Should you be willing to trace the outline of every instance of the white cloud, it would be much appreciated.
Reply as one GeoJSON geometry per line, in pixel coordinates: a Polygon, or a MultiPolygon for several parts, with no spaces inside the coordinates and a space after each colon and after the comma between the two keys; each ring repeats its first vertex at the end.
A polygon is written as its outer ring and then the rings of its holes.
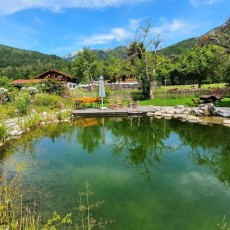
{"type": "Polygon", "coordinates": [[[11,14],[27,9],[34,8],[38,8],[47,9],[56,12],[69,8],[88,8],[92,9],[97,8],[114,7],[118,7],[125,4],[129,4],[140,3],[145,1],[147,0],[89,0],[64,0],[66,1],[60,0],[17,0],[17,3],[15,3],[15,0],[7,0],[3,1],[3,0],[0,3],[0,15],[6,15],[11,14]]]}
{"type": "MultiPolygon", "coordinates": [[[[155,33],[160,33],[158,34],[167,33],[185,33],[183,32],[188,31],[188,24],[183,20],[183,21],[179,19],[174,19],[170,22],[163,18],[161,20],[161,25],[159,26],[155,26],[152,28],[152,32],[155,33]]],[[[190,26],[189,26],[190,29],[192,27],[190,26]]]]}
{"type": "Polygon", "coordinates": [[[220,0],[189,0],[190,2],[194,7],[198,7],[199,5],[206,4],[213,4],[219,1],[220,0]]]}
{"type": "Polygon", "coordinates": [[[115,41],[122,41],[129,36],[129,32],[122,28],[114,28],[107,34],[103,34],[95,35],[91,37],[89,37],[83,38],[83,39],[80,43],[83,45],[95,45],[106,44],[114,40],[115,41]]]}
{"type": "Polygon", "coordinates": [[[151,30],[151,32],[152,36],[156,36],[158,35],[162,41],[161,45],[163,46],[167,46],[172,44],[178,41],[183,40],[190,37],[194,37],[194,31],[196,31],[200,26],[200,24],[180,19],[173,19],[170,21],[164,18],[161,18],[159,23],[157,26],[153,26],[151,30]],[[170,41],[174,41],[170,43],[167,42],[170,41]]]}
{"type": "Polygon", "coordinates": [[[194,200],[197,199],[197,193],[204,195],[205,193],[205,197],[211,196],[210,197],[220,193],[227,197],[230,197],[230,192],[226,189],[225,188],[224,184],[220,182],[218,178],[211,174],[196,172],[198,171],[189,171],[191,172],[179,174],[180,175],[176,176],[168,175],[168,180],[173,181],[177,184],[178,184],[177,189],[179,187],[178,192],[182,195],[180,196],[190,200],[194,200]]]}

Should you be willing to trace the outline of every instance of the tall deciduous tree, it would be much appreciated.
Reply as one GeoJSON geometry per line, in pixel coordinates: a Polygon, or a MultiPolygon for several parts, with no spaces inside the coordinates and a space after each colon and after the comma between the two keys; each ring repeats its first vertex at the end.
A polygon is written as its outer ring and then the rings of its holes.
{"type": "Polygon", "coordinates": [[[152,36],[151,31],[151,19],[148,19],[145,24],[144,27],[141,27],[133,41],[130,45],[129,47],[128,58],[132,63],[136,62],[133,60],[137,59],[141,61],[142,65],[139,66],[139,75],[141,79],[142,83],[142,90],[143,94],[146,99],[149,99],[153,97],[152,88],[151,89],[152,84],[156,79],[156,69],[157,65],[156,52],[160,45],[162,41],[159,36],[160,35],[152,36]]]}
{"type": "Polygon", "coordinates": [[[213,75],[215,70],[216,66],[218,66],[221,61],[221,55],[223,54],[223,50],[219,47],[217,46],[210,45],[203,47],[197,46],[191,50],[188,51],[183,54],[181,58],[181,62],[179,67],[182,74],[183,75],[187,78],[187,81],[191,80],[192,81],[198,83],[198,87],[200,88],[204,80],[213,75]]]}
{"type": "Polygon", "coordinates": [[[104,74],[106,77],[108,79],[113,82],[119,81],[122,75],[123,71],[123,61],[119,57],[112,55],[104,62],[104,74]]]}
{"type": "Polygon", "coordinates": [[[99,73],[98,72],[98,67],[99,67],[98,63],[98,59],[95,53],[90,50],[91,49],[85,48],[84,48],[82,52],[80,52],[77,58],[76,57],[72,64],[72,74],[75,76],[77,76],[77,81],[80,82],[88,82],[96,78],[99,73]]]}

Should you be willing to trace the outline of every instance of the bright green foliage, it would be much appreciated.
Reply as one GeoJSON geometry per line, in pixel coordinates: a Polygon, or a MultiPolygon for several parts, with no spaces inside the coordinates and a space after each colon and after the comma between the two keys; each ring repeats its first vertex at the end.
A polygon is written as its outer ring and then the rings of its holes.
{"type": "Polygon", "coordinates": [[[27,93],[23,93],[25,92],[21,93],[15,98],[15,106],[17,110],[19,116],[24,115],[26,115],[30,108],[31,100],[31,96],[27,93]]]}
{"type": "Polygon", "coordinates": [[[9,87],[10,85],[11,80],[6,76],[0,76],[0,87],[9,87]]]}
{"type": "Polygon", "coordinates": [[[37,127],[40,123],[42,120],[42,119],[38,114],[34,114],[32,115],[31,115],[25,118],[24,120],[18,119],[18,122],[17,122],[19,126],[22,130],[33,129],[37,127]]]}
{"type": "Polygon", "coordinates": [[[184,77],[185,77],[187,82],[189,81],[192,83],[198,83],[199,87],[200,88],[204,80],[208,78],[208,77],[212,78],[215,73],[214,72],[215,69],[219,64],[221,60],[221,55],[223,51],[221,47],[209,45],[204,47],[197,46],[193,49],[184,53],[181,58],[181,59],[178,72],[182,73],[184,77]]]}
{"type": "Polygon", "coordinates": [[[65,119],[69,119],[71,115],[71,112],[69,110],[65,110],[63,111],[59,111],[57,114],[57,119],[60,121],[65,119]]]}
{"type": "Polygon", "coordinates": [[[43,80],[38,86],[40,90],[41,91],[45,93],[51,94],[62,95],[64,90],[64,84],[60,82],[48,78],[48,79],[43,80]]]}
{"type": "Polygon", "coordinates": [[[103,75],[112,82],[115,82],[122,79],[120,79],[124,72],[123,64],[124,62],[118,57],[114,56],[110,56],[107,61],[104,62],[104,73],[103,75]]]}
{"type": "Polygon", "coordinates": [[[2,124],[0,124],[0,143],[4,141],[6,137],[7,133],[6,127],[2,124]]]}
{"type": "Polygon", "coordinates": [[[82,82],[80,83],[88,82],[93,79],[94,79],[99,75],[102,73],[99,71],[100,67],[96,54],[89,49],[88,48],[84,48],[82,52],[80,52],[78,56],[72,63],[72,74],[75,76],[77,76],[77,82],[82,82]]]}
{"type": "Polygon", "coordinates": [[[35,95],[33,100],[35,105],[38,106],[42,106],[53,107],[53,108],[57,106],[61,98],[59,96],[50,94],[46,94],[42,93],[44,94],[37,94],[35,95]]]}

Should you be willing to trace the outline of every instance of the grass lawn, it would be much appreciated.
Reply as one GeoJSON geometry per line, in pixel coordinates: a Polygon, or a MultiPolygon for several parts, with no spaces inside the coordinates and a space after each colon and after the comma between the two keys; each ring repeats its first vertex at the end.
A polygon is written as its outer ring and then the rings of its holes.
{"type": "MultiPolygon", "coordinates": [[[[162,98],[160,98],[148,100],[139,101],[139,104],[143,106],[151,105],[156,106],[173,106],[178,105],[191,106],[195,106],[192,100],[193,99],[197,100],[197,98],[193,96],[194,97],[190,96],[192,97],[187,96],[187,97],[170,98],[166,98],[166,100],[162,98]]],[[[224,98],[219,102],[216,102],[215,105],[217,107],[230,107],[230,98],[226,98],[228,97],[224,98]]]]}
{"type": "Polygon", "coordinates": [[[171,106],[180,105],[191,106],[193,105],[192,100],[192,99],[196,99],[193,97],[179,97],[177,98],[165,98],[167,99],[162,98],[158,98],[149,100],[139,101],[139,104],[143,106],[151,105],[156,106],[171,106]]]}

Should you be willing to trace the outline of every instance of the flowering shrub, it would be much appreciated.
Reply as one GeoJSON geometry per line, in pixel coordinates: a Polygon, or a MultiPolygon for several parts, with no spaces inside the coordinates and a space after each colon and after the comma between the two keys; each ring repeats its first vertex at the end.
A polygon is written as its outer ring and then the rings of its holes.
{"type": "Polygon", "coordinates": [[[0,88],[0,103],[2,103],[2,104],[8,101],[9,99],[9,93],[8,89],[4,88],[0,88]]]}

